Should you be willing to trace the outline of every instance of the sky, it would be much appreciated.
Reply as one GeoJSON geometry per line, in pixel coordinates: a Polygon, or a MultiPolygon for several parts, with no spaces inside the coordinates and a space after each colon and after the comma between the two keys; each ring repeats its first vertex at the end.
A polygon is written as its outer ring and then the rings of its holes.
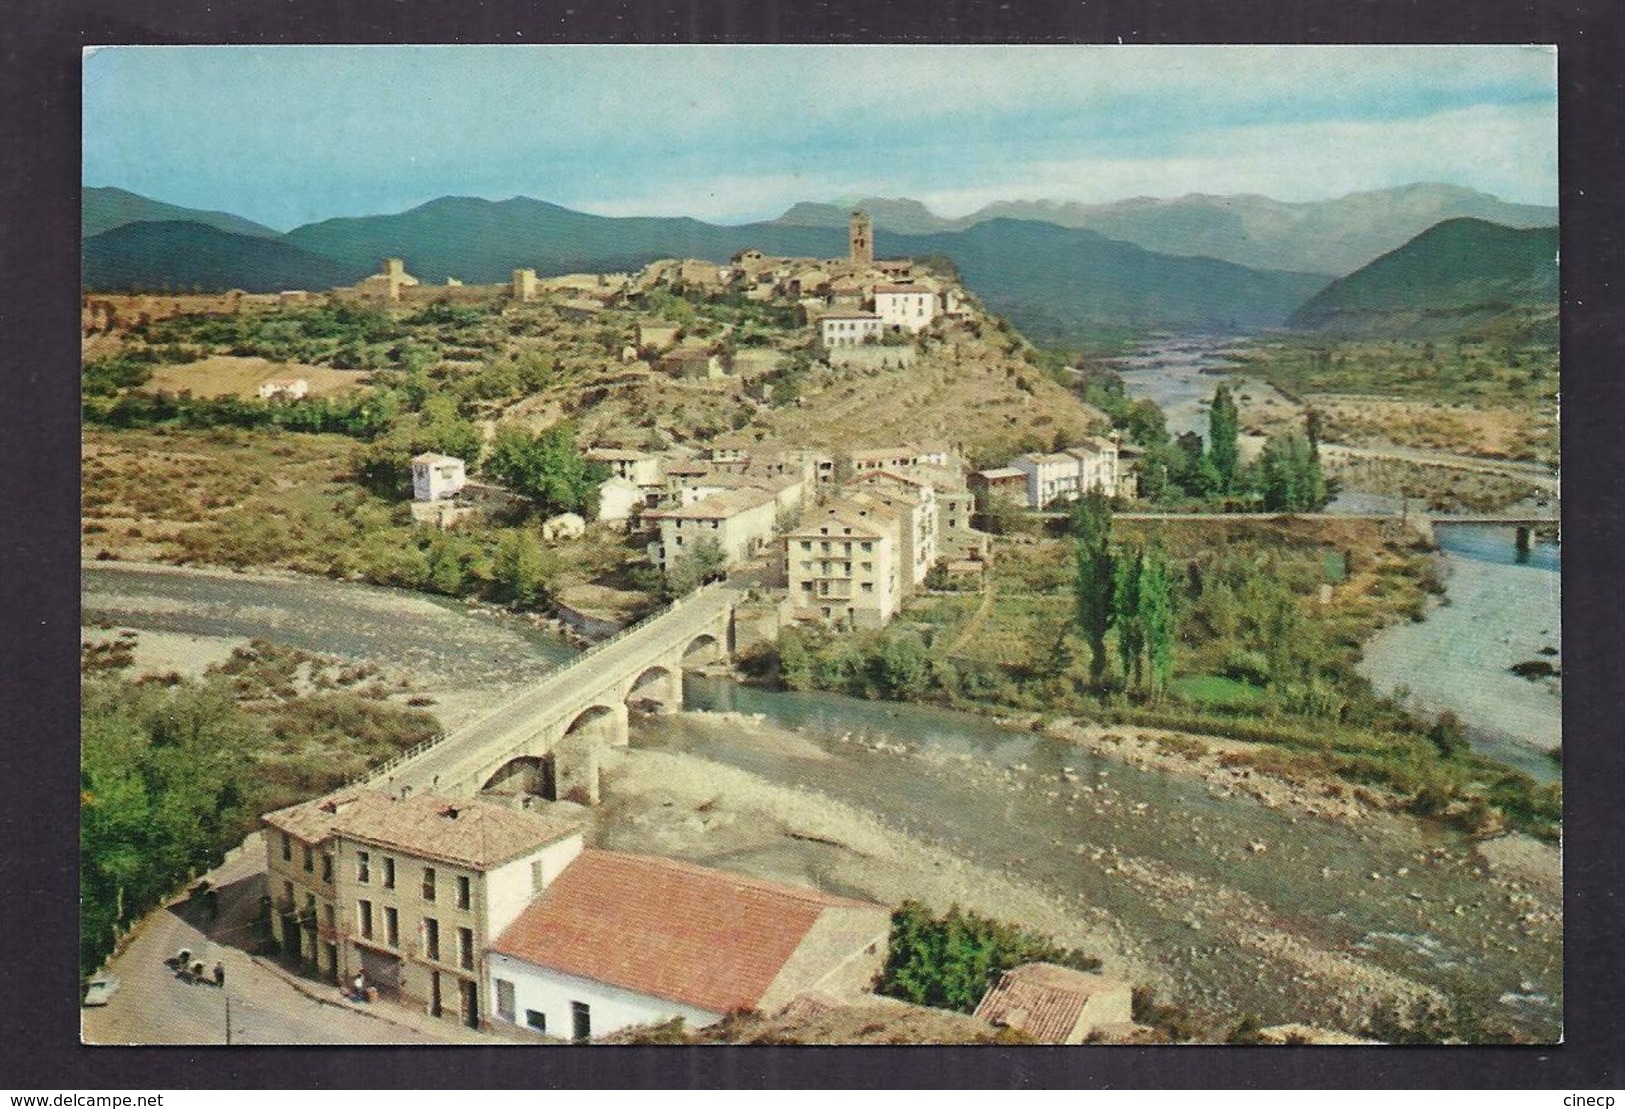
{"type": "Polygon", "coordinates": [[[85,55],[83,184],[120,187],[174,204],[233,212],[280,230],[326,218],[402,211],[440,196],[528,196],[603,215],[686,215],[726,224],[773,217],[799,200],[844,201],[864,196],[913,197],[944,216],[961,216],[996,200],[1111,201],[1133,196],[1253,193],[1302,202],[1422,181],[1453,183],[1524,203],[1557,204],[1557,53],[1546,47],[1152,47],[383,46],[379,47],[109,47],[85,55]]]}

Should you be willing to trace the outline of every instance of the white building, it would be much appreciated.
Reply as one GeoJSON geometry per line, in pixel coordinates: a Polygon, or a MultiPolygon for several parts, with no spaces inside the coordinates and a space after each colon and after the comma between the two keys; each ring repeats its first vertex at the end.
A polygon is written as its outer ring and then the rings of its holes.
{"type": "Polygon", "coordinates": [[[620,476],[612,476],[600,485],[597,520],[609,522],[623,522],[629,520],[635,510],[645,504],[645,495],[638,485],[620,476]]]}
{"type": "Polygon", "coordinates": [[[493,1021],[581,1042],[628,1028],[682,1017],[691,1027],[705,1026],[738,1009],[774,1013],[803,992],[852,995],[867,989],[885,961],[890,915],[884,907],[667,859],[587,849],[544,889],[491,947],[488,964],[493,1021]]]}
{"type": "Polygon", "coordinates": [[[923,286],[911,285],[877,285],[874,294],[875,310],[883,327],[896,327],[916,333],[929,325],[939,313],[940,299],[934,290],[923,286]]]}
{"type": "Polygon", "coordinates": [[[270,379],[260,384],[257,389],[258,398],[267,400],[281,395],[292,400],[301,399],[309,394],[309,381],[304,378],[280,378],[270,379]]]}
{"type": "Polygon", "coordinates": [[[858,310],[827,312],[819,320],[819,338],[826,349],[857,346],[870,339],[877,339],[882,331],[882,317],[874,313],[858,310]]]}
{"type": "Polygon", "coordinates": [[[877,501],[894,510],[902,525],[902,546],[900,552],[905,568],[903,584],[905,594],[911,594],[922,584],[938,557],[938,509],[934,487],[929,483],[889,471],[862,474],[846,489],[847,499],[866,508],[877,501]]]}
{"type": "Polygon", "coordinates": [[[428,502],[450,498],[466,485],[466,467],[464,461],[455,457],[432,453],[424,453],[412,458],[414,500],[428,502]]]}
{"type": "Polygon", "coordinates": [[[1109,497],[1119,495],[1120,472],[1118,444],[1108,439],[1092,437],[1084,440],[1081,445],[1069,448],[1064,452],[1078,459],[1079,469],[1078,482],[1079,496],[1097,487],[1109,497]]]}
{"type": "Polygon", "coordinates": [[[580,537],[586,532],[586,521],[581,515],[571,512],[565,512],[551,517],[542,523],[540,530],[543,539],[549,542],[580,537]]]}
{"type": "Polygon", "coordinates": [[[1062,452],[1024,454],[1012,460],[1011,467],[1022,472],[1026,479],[1027,503],[1029,507],[1042,508],[1058,501],[1071,501],[1078,497],[1079,462],[1075,456],[1062,452]]]}
{"type": "Polygon", "coordinates": [[[657,487],[663,483],[663,459],[657,455],[641,451],[616,448],[593,448],[584,453],[587,459],[607,466],[614,475],[641,487],[657,487]]]}
{"type": "Polygon", "coordinates": [[[649,560],[662,570],[668,570],[706,538],[714,540],[723,553],[728,566],[757,555],[771,539],[777,519],[778,502],[774,492],[757,488],[741,488],[720,491],[685,506],[646,513],[644,518],[658,526],[659,536],[649,543],[649,560]]]}
{"type": "Polygon", "coordinates": [[[883,506],[872,508],[840,501],[827,506],[787,534],[784,541],[790,603],[800,616],[862,628],[883,627],[896,613],[905,594],[902,525],[899,514],[883,506]]]}

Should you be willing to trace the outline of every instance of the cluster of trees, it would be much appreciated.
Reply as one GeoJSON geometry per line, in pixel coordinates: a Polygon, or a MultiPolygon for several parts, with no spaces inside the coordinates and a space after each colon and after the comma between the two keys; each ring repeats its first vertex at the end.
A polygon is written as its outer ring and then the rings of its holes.
{"type": "Polygon", "coordinates": [[[1106,689],[1108,678],[1108,635],[1115,631],[1124,680],[1131,691],[1154,700],[1164,692],[1173,673],[1177,627],[1174,583],[1166,554],[1157,545],[1117,547],[1111,543],[1111,504],[1097,487],[1075,504],[1071,522],[1075,561],[1076,624],[1091,650],[1091,684],[1098,690],[1106,689]]]}
{"type": "Polygon", "coordinates": [[[972,1012],[998,974],[1026,962],[1043,961],[1087,971],[1099,970],[1100,959],[1056,944],[1053,939],[953,906],[939,919],[922,903],[906,899],[892,915],[887,959],[877,992],[921,1005],[968,1013],[972,1012]]]}
{"type": "Polygon", "coordinates": [[[371,306],[339,303],[315,305],[298,311],[271,313],[246,312],[222,316],[176,316],[134,329],[133,334],[151,343],[185,343],[223,353],[313,364],[327,364],[340,369],[374,369],[404,364],[425,354],[414,355],[414,350],[434,353],[413,330],[451,323],[465,327],[476,321],[429,318],[430,309],[409,320],[396,321],[387,312],[371,306]]]}
{"type": "Polygon", "coordinates": [[[131,681],[93,665],[82,687],[80,824],[81,970],[88,974],[110,953],[121,931],[192,877],[220,862],[224,852],[257,825],[259,814],[339,785],[346,775],[439,732],[432,716],[338,689],[300,697],[291,688],[275,689],[290,668],[260,644],[243,649],[201,681],[131,681]]]}
{"type": "MultiPolygon", "coordinates": [[[[388,396],[356,397],[307,397],[293,402],[250,400],[233,397],[199,398],[183,393],[123,391],[126,386],[114,386],[115,396],[99,387],[94,391],[87,384],[81,412],[86,423],[121,429],[153,427],[205,428],[224,427],[247,429],[272,428],[305,433],[337,433],[369,441],[392,427],[399,409],[388,396]]],[[[129,389],[142,382],[131,382],[129,389]]]]}
{"type": "Polygon", "coordinates": [[[576,512],[590,519],[597,514],[599,487],[610,475],[606,467],[586,459],[575,445],[573,427],[563,422],[535,435],[513,425],[506,425],[498,431],[485,467],[486,473],[513,491],[532,500],[543,514],[576,512]]]}
{"type": "Polygon", "coordinates": [[[1210,407],[1207,440],[1192,431],[1170,438],[1162,411],[1150,400],[1132,401],[1127,397],[1121,377],[1106,369],[1086,368],[1079,388],[1085,400],[1105,412],[1143,452],[1140,474],[1140,494],[1147,500],[1169,502],[1232,502],[1261,505],[1267,511],[1308,511],[1323,505],[1329,492],[1318,458],[1318,424],[1311,410],[1303,432],[1293,431],[1270,438],[1257,464],[1242,464],[1239,449],[1239,414],[1231,388],[1222,382],[1216,389],[1210,407]]]}

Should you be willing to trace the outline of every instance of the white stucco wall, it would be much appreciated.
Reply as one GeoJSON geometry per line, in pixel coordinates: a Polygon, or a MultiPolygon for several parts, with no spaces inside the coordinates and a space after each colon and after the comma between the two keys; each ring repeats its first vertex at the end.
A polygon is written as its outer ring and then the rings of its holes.
{"type": "Polygon", "coordinates": [[[547,1035],[569,1040],[572,1035],[572,1001],[590,1006],[591,1034],[596,1039],[628,1027],[665,1021],[680,1016],[694,1029],[716,1022],[723,1014],[717,1013],[548,969],[494,951],[488,958],[490,1017],[495,1024],[506,1020],[497,1010],[497,979],[513,982],[515,995],[514,1025],[526,1027],[526,1009],[545,1013],[547,1035]]]}
{"type": "Polygon", "coordinates": [[[514,921],[537,893],[553,880],[582,851],[582,837],[578,832],[537,852],[505,864],[488,872],[486,880],[487,919],[488,937],[493,940],[514,921]]]}

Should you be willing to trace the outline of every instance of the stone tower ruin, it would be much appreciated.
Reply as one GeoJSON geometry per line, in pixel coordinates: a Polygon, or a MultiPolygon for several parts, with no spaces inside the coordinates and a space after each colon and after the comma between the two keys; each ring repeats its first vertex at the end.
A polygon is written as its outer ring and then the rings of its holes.
{"type": "Polygon", "coordinates": [[[850,224],[850,260],[855,266],[868,267],[872,265],[874,256],[873,247],[872,222],[868,214],[860,210],[852,213],[850,224]]]}

